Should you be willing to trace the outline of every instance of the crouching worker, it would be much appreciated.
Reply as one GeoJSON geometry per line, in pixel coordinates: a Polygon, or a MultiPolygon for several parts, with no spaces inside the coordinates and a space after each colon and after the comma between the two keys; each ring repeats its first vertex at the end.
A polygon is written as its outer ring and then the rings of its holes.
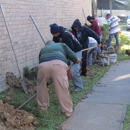
{"type": "MultiPolygon", "coordinates": [[[[92,66],[93,60],[94,57],[94,62],[96,60],[97,48],[90,50],[88,50],[88,65],[91,66],[92,66]]],[[[94,38],[90,37],[88,37],[89,41],[88,48],[96,46],[98,47],[98,43],[97,42],[94,38]]]]}
{"type": "Polygon", "coordinates": [[[68,66],[66,63],[67,63],[67,58],[74,62],[75,63],[80,63],[82,59],[78,59],[74,52],[65,44],[57,43],[50,41],[49,40],[46,44],[46,46],[41,49],[39,56],[39,65],[38,74],[37,81],[38,79],[37,90],[37,97],[38,107],[39,109],[44,111],[47,110],[47,109],[49,105],[49,96],[48,92],[47,85],[46,85],[50,78],[53,82],[55,87],[56,94],[62,110],[68,118],[71,115],[73,111],[73,106],[72,102],[68,88],[69,87],[67,74],[68,66]]]}

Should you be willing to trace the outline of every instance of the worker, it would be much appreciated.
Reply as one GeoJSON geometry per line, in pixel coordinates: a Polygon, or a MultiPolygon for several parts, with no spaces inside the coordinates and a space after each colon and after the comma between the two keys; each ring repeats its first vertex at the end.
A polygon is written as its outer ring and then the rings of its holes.
{"type": "Polygon", "coordinates": [[[119,23],[119,18],[117,16],[113,15],[113,17],[109,12],[108,14],[107,12],[106,17],[109,27],[109,40],[108,38],[107,48],[111,46],[112,39],[115,37],[116,41],[116,46],[119,46],[120,42],[119,44],[119,34],[118,34],[120,30],[119,23]]]}
{"type": "MultiPolygon", "coordinates": [[[[95,62],[95,60],[93,56],[96,52],[97,54],[97,48],[93,48],[95,49],[88,50],[88,65],[91,66],[92,66],[93,62],[94,60],[95,62]]],[[[97,46],[98,43],[97,42],[94,38],[90,37],[88,37],[89,41],[88,47],[90,48],[91,47],[97,46]]]]}
{"type": "MultiPolygon", "coordinates": [[[[88,37],[92,37],[97,41],[98,45],[99,48],[101,46],[100,39],[97,33],[96,33],[88,27],[86,26],[82,26],[80,21],[78,20],[80,19],[76,19],[73,23],[72,25],[72,29],[73,33],[79,41],[81,43],[82,47],[82,49],[84,49],[88,48],[88,46],[89,42],[88,37]]],[[[82,54],[82,70],[81,75],[86,76],[87,76],[87,62],[88,64],[87,57],[87,51],[84,51],[82,54]]]]}
{"type": "MultiPolygon", "coordinates": [[[[82,57],[82,46],[74,35],[65,28],[56,24],[56,23],[52,24],[50,26],[50,31],[53,36],[53,41],[55,42],[59,42],[64,43],[73,51],[74,51],[77,57],[80,58],[82,57]]],[[[82,78],[80,75],[80,63],[78,64],[76,64],[70,69],[73,83],[74,83],[75,89],[74,91],[77,92],[81,91],[83,89],[83,85],[82,78]]],[[[72,62],[71,63],[72,65],[72,62]]]]}
{"type": "Polygon", "coordinates": [[[54,41],[48,41],[45,46],[45,47],[42,48],[39,54],[39,63],[38,74],[37,81],[38,79],[37,90],[37,98],[38,108],[43,111],[47,110],[47,109],[49,105],[49,97],[47,85],[46,86],[47,82],[51,79],[53,81],[55,88],[56,94],[62,110],[64,114],[68,117],[70,117],[73,111],[73,106],[72,102],[68,88],[69,87],[67,73],[68,67],[67,62],[67,58],[74,62],[73,63],[77,64],[81,62],[81,59],[78,59],[75,53],[65,44],[57,43],[52,42],[54,41]]]}
{"type": "MultiPolygon", "coordinates": [[[[102,33],[101,26],[100,26],[98,21],[96,20],[98,19],[96,19],[92,16],[89,15],[87,18],[87,19],[91,24],[91,26],[89,26],[93,31],[97,33],[100,39],[100,42],[102,42],[102,33]]],[[[97,59],[97,55],[100,55],[101,53],[102,52],[100,47],[98,47],[97,53],[94,53],[93,56],[95,60],[95,62],[99,61],[97,59]]]]}

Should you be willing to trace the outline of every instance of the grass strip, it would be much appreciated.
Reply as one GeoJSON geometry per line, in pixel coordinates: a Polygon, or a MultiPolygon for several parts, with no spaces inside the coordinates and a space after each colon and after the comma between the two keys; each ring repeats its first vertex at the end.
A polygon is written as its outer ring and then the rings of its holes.
{"type": "MultiPolygon", "coordinates": [[[[59,129],[59,128],[66,119],[66,117],[62,112],[58,101],[55,92],[54,87],[53,85],[49,87],[50,99],[50,105],[47,111],[43,112],[40,112],[37,107],[37,104],[36,99],[35,99],[30,102],[25,106],[22,109],[32,113],[35,115],[40,124],[37,128],[37,130],[55,130],[59,129]]],[[[82,77],[84,86],[83,90],[77,93],[75,93],[73,92],[74,88],[74,86],[71,80],[69,82],[69,88],[71,95],[72,100],[74,105],[74,107],[84,98],[86,98],[87,94],[87,93],[91,91],[93,86],[101,79],[111,66],[111,65],[103,67],[98,65],[94,65],[91,67],[89,67],[88,76],[86,77],[82,77]]],[[[34,94],[26,94],[24,93],[20,90],[15,90],[14,92],[15,96],[12,100],[8,101],[5,102],[7,102],[16,106],[16,107],[20,106],[23,102],[32,96],[34,94]]],[[[130,59],[130,56],[128,56],[123,53],[119,54],[118,55],[118,60],[126,60],[130,59]]],[[[3,99],[4,101],[4,97],[7,95],[8,91],[4,92],[3,91],[0,95],[0,99],[3,99]]],[[[130,109],[130,105],[128,105],[128,109],[126,113],[126,115],[128,115],[127,119],[130,119],[130,109]],[[129,114],[127,114],[128,112],[129,114]]],[[[130,121],[128,124],[128,120],[123,121],[125,122],[124,127],[127,125],[128,127],[129,128],[130,128],[130,121]]],[[[128,130],[129,129],[124,129],[124,130],[128,130]]]]}

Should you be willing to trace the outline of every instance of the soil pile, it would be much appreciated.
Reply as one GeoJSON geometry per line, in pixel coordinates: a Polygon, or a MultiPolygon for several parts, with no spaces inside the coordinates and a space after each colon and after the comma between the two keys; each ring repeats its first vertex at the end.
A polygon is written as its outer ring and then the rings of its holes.
{"type": "MultiPolygon", "coordinates": [[[[22,89],[22,87],[20,77],[16,77],[12,72],[7,72],[6,75],[6,82],[9,86],[11,90],[18,89],[22,89]]],[[[36,88],[35,84],[26,78],[24,76],[24,80],[27,87],[27,91],[30,93],[35,93],[36,92],[36,88]]]]}
{"type": "Polygon", "coordinates": [[[4,104],[2,100],[0,100],[0,130],[35,130],[35,127],[39,125],[39,123],[35,120],[35,116],[34,115],[27,112],[23,110],[18,110],[14,109],[14,106],[12,105],[10,105],[7,103],[4,104]]]}

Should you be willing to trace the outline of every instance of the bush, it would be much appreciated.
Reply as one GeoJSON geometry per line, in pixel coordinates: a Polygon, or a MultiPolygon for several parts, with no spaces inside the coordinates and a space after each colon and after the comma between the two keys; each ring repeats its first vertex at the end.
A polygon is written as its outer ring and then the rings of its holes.
{"type": "Polygon", "coordinates": [[[128,36],[129,35],[124,34],[120,34],[119,36],[119,40],[121,45],[130,45],[130,40],[128,36]]]}
{"type": "Polygon", "coordinates": [[[27,66],[23,68],[24,72],[24,77],[25,77],[29,80],[36,80],[37,79],[38,67],[35,67],[31,69],[27,66]]]}
{"type": "Polygon", "coordinates": [[[108,43],[109,33],[109,25],[107,24],[105,24],[101,27],[102,31],[102,36],[103,34],[102,42],[103,44],[107,44],[108,43]]]}

